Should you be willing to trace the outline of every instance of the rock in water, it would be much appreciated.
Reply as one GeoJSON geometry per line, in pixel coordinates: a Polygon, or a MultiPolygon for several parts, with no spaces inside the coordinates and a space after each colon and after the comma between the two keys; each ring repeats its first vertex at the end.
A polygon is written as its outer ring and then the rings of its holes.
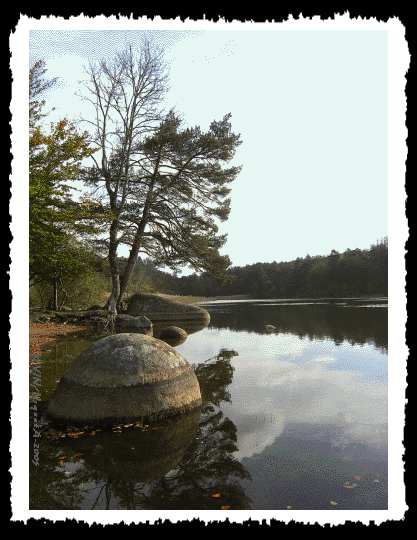
{"type": "Polygon", "coordinates": [[[155,295],[138,293],[132,296],[129,302],[127,310],[127,314],[135,317],[140,315],[145,316],[153,322],[153,336],[159,338],[162,330],[168,326],[174,325],[183,329],[187,334],[191,334],[204,328],[210,323],[210,316],[208,312],[202,308],[194,305],[185,304],[164,298],[155,295]]]}
{"type": "Polygon", "coordinates": [[[57,422],[76,425],[124,423],[142,420],[147,418],[152,419],[167,417],[192,409],[202,404],[198,380],[190,364],[174,349],[164,342],[149,336],[133,333],[123,333],[109,336],[94,343],[80,354],[60,380],[46,410],[46,417],[57,422]]]}
{"type": "Polygon", "coordinates": [[[128,315],[122,314],[118,314],[115,318],[115,327],[116,333],[137,333],[146,335],[153,336],[153,332],[152,323],[147,317],[143,316],[133,317],[128,315]]]}
{"type": "Polygon", "coordinates": [[[159,339],[167,343],[172,346],[177,346],[185,342],[187,338],[187,332],[181,328],[175,326],[171,326],[165,328],[161,331],[159,339]]]}

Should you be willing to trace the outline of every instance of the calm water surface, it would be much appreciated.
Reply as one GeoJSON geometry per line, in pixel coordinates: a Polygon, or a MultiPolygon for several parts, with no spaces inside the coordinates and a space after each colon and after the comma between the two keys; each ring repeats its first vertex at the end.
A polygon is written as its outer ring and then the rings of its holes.
{"type": "MultiPolygon", "coordinates": [[[[99,430],[90,429],[61,432],[61,437],[49,427],[42,432],[38,465],[31,463],[31,508],[195,510],[220,508],[262,510],[301,509],[387,509],[388,415],[387,375],[388,317],[386,299],[356,301],[323,299],[288,301],[266,300],[212,302],[202,305],[210,313],[211,321],[207,328],[188,337],[187,342],[175,348],[195,367],[202,391],[203,404],[200,410],[177,418],[150,424],[99,430]],[[266,330],[265,325],[273,325],[275,330],[266,330]]],[[[41,356],[42,396],[39,410],[45,407],[57,381],[74,359],[89,343],[62,342],[41,356]]]]}

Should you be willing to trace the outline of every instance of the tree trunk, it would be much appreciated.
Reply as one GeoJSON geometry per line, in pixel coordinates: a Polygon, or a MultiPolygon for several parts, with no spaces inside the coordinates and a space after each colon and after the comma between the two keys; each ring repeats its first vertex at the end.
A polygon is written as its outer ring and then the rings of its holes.
{"type": "Polygon", "coordinates": [[[110,228],[109,262],[110,266],[112,282],[112,291],[110,296],[107,301],[105,308],[113,314],[113,315],[117,315],[118,300],[120,293],[120,277],[118,264],[117,259],[117,242],[116,238],[117,230],[117,221],[115,220],[112,224],[110,228]]]}
{"type": "Polygon", "coordinates": [[[56,270],[54,266],[53,273],[53,297],[52,301],[53,307],[53,311],[58,311],[57,292],[57,281],[56,270]]]}
{"type": "MultiPolygon", "coordinates": [[[[132,247],[131,248],[128,261],[121,279],[119,294],[117,304],[118,307],[122,300],[122,298],[126,290],[131,277],[133,271],[137,261],[138,256],[142,238],[147,222],[143,217],[139,224],[132,247]]],[[[148,211],[147,205],[145,205],[144,214],[147,215],[148,211]]]]}
{"type": "Polygon", "coordinates": [[[133,271],[137,261],[139,251],[139,247],[134,244],[130,252],[128,261],[126,266],[122,277],[120,283],[119,295],[117,301],[117,306],[119,307],[125,293],[133,271]]]}
{"type": "Polygon", "coordinates": [[[60,288],[60,292],[63,293],[63,296],[59,305],[59,309],[60,311],[65,302],[67,296],[67,292],[64,290],[62,282],[62,276],[60,276],[59,279],[60,288]]]}
{"type": "Polygon", "coordinates": [[[134,268],[136,264],[142,239],[148,220],[156,174],[159,168],[160,157],[159,155],[156,163],[152,180],[150,183],[141,219],[130,251],[129,258],[122,277],[117,304],[118,307],[122,300],[122,298],[126,290],[134,268]]]}

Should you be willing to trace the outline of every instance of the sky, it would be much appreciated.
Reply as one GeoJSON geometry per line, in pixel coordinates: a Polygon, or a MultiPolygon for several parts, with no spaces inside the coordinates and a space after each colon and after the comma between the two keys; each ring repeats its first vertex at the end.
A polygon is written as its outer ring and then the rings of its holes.
{"type": "MultiPolygon", "coordinates": [[[[241,134],[242,142],[231,164],[244,166],[231,187],[231,211],[228,221],[219,224],[219,233],[228,233],[228,241],[220,253],[229,255],[233,266],[243,266],[257,262],[290,261],[300,257],[330,254],[331,250],[366,249],[388,234],[388,29],[383,26],[377,30],[307,30],[259,29],[249,25],[240,29],[182,30],[35,30],[29,31],[29,66],[41,58],[46,61],[47,78],[59,77],[58,82],[44,98],[48,101],[45,110],[57,107],[48,119],[88,117],[94,114],[94,107],[76,96],[76,92],[89,95],[79,81],[88,79],[84,67],[103,58],[109,59],[128,45],[139,47],[144,36],[162,46],[170,74],[166,107],[175,107],[183,116],[185,125],[200,126],[205,132],[212,121],[231,113],[232,132],[241,134]]],[[[118,252],[127,257],[127,247],[118,252]]]]}

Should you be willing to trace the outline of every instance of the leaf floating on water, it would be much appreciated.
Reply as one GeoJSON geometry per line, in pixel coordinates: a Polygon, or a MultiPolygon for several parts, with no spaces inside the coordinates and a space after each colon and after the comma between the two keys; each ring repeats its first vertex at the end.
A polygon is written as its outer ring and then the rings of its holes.
{"type": "Polygon", "coordinates": [[[337,503],[333,501],[330,501],[330,504],[333,505],[337,505],[337,503]]]}
{"type": "Polygon", "coordinates": [[[380,481],[378,479],[374,479],[374,483],[379,483],[380,481]]]}
{"type": "Polygon", "coordinates": [[[230,508],[230,506],[229,506],[225,505],[227,506],[223,506],[222,505],[221,510],[226,510],[230,508]]]}
{"type": "Polygon", "coordinates": [[[347,484],[346,484],[342,487],[348,488],[352,488],[357,487],[357,484],[351,484],[353,485],[347,484]]]}
{"type": "Polygon", "coordinates": [[[78,453],[74,455],[76,456],[74,457],[79,457],[84,455],[82,453],[78,453]]]}
{"type": "Polygon", "coordinates": [[[357,475],[354,477],[355,480],[360,481],[361,479],[361,477],[357,475]]]}
{"type": "Polygon", "coordinates": [[[218,494],[213,494],[212,497],[215,498],[219,498],[220,497],[220,493],[218,494]]]}
{"type": "Polygon", "coordinates": [[[292,509],[292,506],[288,506],[285,508],[289,509],[292,509]]]}

